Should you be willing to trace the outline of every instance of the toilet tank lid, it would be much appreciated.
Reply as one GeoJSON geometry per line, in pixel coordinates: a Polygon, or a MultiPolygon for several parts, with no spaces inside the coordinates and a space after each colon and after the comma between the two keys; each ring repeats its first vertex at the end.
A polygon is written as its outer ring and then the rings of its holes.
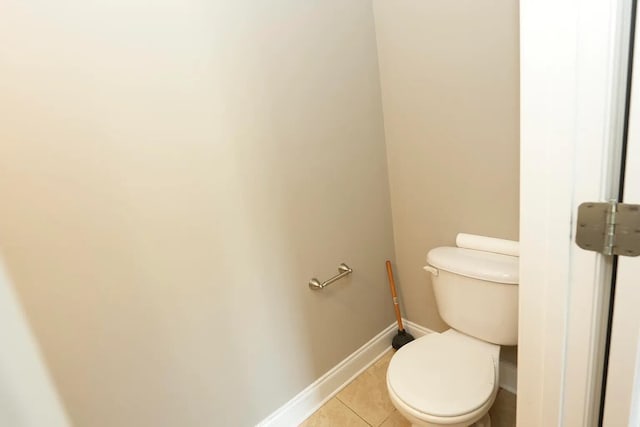
{"type": "Polygon", "coordinates": [[[512,256],[456,247],[440,247],[430,250],[427,256],[427,263],[439,269],[464,276],[477,279],[506,284],[517,284],[519,280],[519,257],[512,256]]]}

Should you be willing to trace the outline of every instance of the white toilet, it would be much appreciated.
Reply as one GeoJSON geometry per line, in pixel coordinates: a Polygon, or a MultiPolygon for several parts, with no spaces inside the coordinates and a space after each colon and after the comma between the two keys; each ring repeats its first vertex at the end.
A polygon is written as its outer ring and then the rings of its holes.
{"type": "Polygon", "coordinates": [[[452,328],[445,332],[428,334],[404,346],[396,352],[389,365],[387,376],[388,393],[395,407],[415,426],[446,426],[451,427],[475,425],[481,427],[489,427],[491,423],[488,412],[494,401],[499,387],[499,363],[500,345],[516,345],[518,324],[518,261],[517,242],[459,234],[456,245],[465,247],[438,247],[428,253],[426,270],[431,273],[437,306],[441,317],[452,328]]]}

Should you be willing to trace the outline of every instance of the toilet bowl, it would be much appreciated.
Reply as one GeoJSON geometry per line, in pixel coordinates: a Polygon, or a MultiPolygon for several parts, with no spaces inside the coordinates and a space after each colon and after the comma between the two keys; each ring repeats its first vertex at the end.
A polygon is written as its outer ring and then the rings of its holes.
{"type": "MultiPolygon", "coordinates": [[[[431,273],[437,307],[442,318],[452,328],[444,332],[428,334],[402,347],[392,356],[387,373],[387,386],[390,399],[399,412],[415,426],[430,427],[440,426],[457,427],[467,426],[490,427],[491,423],[488,413],[496,397],[499,386],[499,363],[500,345],[517,345],[518,257],[489,251],[455,247],[440,247],[429,252],[425,269],[431,273]]],[[[511,250],[516,242],[509,241],[511,250]]]]}
{"type": "Polygon", "coordinates": [[[387,387],[392,402],[399,411],[416,426],[468,426],[485,417],[497,394],[499,381],[498,366],[500,347],[465,335],[451,329],[443,333],[432,333],[418,339],[402,347],[392,358],[387,373],[387,387]]]}

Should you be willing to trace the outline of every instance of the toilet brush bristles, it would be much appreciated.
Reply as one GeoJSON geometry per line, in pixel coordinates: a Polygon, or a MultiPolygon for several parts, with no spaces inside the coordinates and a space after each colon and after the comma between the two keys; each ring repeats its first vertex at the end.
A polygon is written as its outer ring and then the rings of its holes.
{"type": "Polygon", "coordinates": [[[406,344],[414,340],[415,339],[412,335],[408,333],[404,329],[402,330],[398,330],[398,334],[393,338],[392,343],[392,347],[397,350],[406,344]]]}

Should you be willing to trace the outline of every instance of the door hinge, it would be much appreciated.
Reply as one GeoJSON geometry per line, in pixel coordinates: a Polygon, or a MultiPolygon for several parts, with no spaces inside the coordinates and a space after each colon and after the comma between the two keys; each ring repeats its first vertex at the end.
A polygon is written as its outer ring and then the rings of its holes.
{"type": "Polygon", "coordinates": [[[576,235],[576,242],[579,247],[587,250],[599,252],[607,255],[640,256],[640,205],[619,203],[615,201],[601,203],[591,202],[583,203],[579,206],[576,235]]]}

